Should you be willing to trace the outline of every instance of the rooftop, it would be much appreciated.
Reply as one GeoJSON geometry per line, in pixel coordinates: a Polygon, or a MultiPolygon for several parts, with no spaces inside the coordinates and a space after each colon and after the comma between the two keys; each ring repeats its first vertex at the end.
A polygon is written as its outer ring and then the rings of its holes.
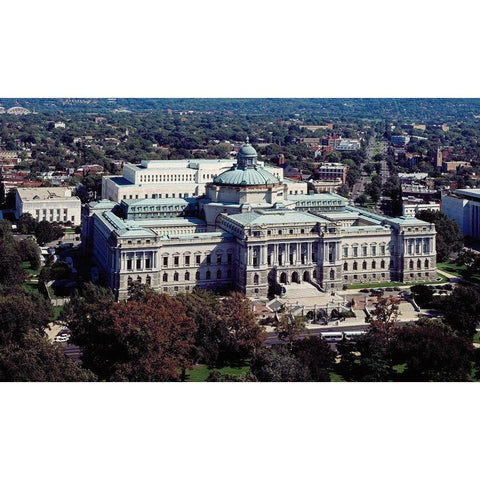
{"type": "Polygon", "coordinates": [[[37,200],[46,201],[50,200],[55,201],[68,198],[74,200],[81,201],[76,197],[72,197],[72,192],[70,188],[58,187],[39,187],[35,188],[17,188],[17,192],[20,197],[22,201],[28,201],[37,200]]]}
{"type": "Polygon", "coordinates": [[[244,226],[256,226],[300,224],[302,223],[309,224],[314,224],[325,221],[315,215],[305,212],[301,212],[289,210],[260,210],[252,212],[229,215],[228,218],[244,226]]]}

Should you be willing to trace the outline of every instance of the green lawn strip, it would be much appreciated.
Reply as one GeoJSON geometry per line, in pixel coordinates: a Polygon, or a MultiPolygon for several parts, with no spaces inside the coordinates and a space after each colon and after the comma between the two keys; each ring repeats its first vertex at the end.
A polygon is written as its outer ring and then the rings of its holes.
{"type": "Polygon", "coordinates": [[[330,372],[330,381],[333,382],[345,382],[346,380],[339,374],[334,372],[330,372]]]}
{"type": "Polygon", "coordinates": [[[28,261],[24,261],[26,262],[22,262],[22,268],[30,275],[37,275],[40,273],[41,269],[42,268],[35,270],[30,268],[30,262],[28,261]]]}
{"type": "Polygon", "coordinates": [[[473,339],[473,343],[480,343],[480,332],[478,332],[474,335],[473,339]]]}
{"type": "Polygon", "coordinates": [[[59,317],[62,311],[63,311],[64,305],[60,305],[62,306],[57,306],[53,307],[54,311],[54,315],[53,320],[54,321],[58,320],[59,317]]]}
{"type": "Polygon", "coordinates": [[[457,265],[451,261],[447,262],[437,263],[437,268],[446,272],[452,275],[463,278],[466,280],[477,283],[480,283],[480,275],[476,274],[472,275],[467,275],[466,270],[467,272],[467,265],[457,265]]]}
{"type": "Polygon", "coordinates": [[[35,282],[27,281],[22,284],[23,289],[27,292],[34,292],[39,293],[38,282],[35,282]]]}
{"type": "Polygon", "coordinates": [[[229,366],[221,368],[210,368],[206,365],[197,365],[192,369],[186,371],[187,377],[186,381],[191,382],[204,382],[213,370],[219,370],[223,377],[225,374],[234,375],[239,375],[248,372],[250,368],[247,364],[239,367],[231,367],[229,366]]]}
{"type": "Polygon", "coordinates": [[[346,289],[351,290],[369,288],[375,288],[396,287],[394,286],[402,287],[415,285],[422,284],[439,284],[448,283],[448,278],[441,274],[437,272],[437,276],[443,279],[438,281],[418,282],[386,282],[380,283],[362,284],[348,285],[346,289]]]}

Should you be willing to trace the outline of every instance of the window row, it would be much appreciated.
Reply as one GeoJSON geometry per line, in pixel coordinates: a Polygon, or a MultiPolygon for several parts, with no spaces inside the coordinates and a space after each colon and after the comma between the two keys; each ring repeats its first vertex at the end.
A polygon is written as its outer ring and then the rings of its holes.
{"type": "MultiPolygon", "coordinates": [[[[190,272],[185,272],[183,276],[183,281],[191,281],[191,276],[190,272]]],[[[212,272],[209,270],[207,270],[203,279],[208,280],[212,279],[212,272]]],[[[178,271],[173,274],[173,281],[175,282],[180,281],[180,275],[178,271]]],[[[164,273],[162,276],[162,282],[168,282],[170,277],[168,273],[164,273]]],[[[222,279],[223,275],[222,270],[217,270],[216,275],[215,274],[216,279],[222,279]]],[[[195,280],[202,280],[200,271],[195,272],[195,280]]],[[[226,278],[232,278],[232,270],[229,269],[226,274],[226,278]]]]}
{"type": "MultiPolygon", "coordinates": [[[[386,254],[386,246],[384,245],[376,246],[378,245],[371,245],[369,250],[368,246],[362,246],[360,247],[356,246],[352,246],[351,250],[346,246],[343,247],[343,257],[349,257],[350,253],[352,257],[359,257],[359,252],[362,257],[368,256],[369,251],[371,256],[381,255],[382,256],[386,254]]],[[[389,248],[390,253],[393,254],[394,252],[394,247],[392,244],[389,248]]]]}
{"type": "MultiPolygon", "coordinates": [[[[213,264],[212,260],[215,260],[216,264],[220,264],[224,263],[225,258],[223,254],[217,254],[213,259],[211,254],[207,254],[205,257],[205,261],[207,265],[213,264]]],[[[191,266],[191,255],[183,255],[183,266],[191,266]]],[[[173,259],[173,266],[176,267],[180,266],[180,255],[176,255],[172,257],[173,259]]],[[[202,262],[201,253],[196,255],[192,256],[194,261],[197,266],[202,262]]],[[[169,256],[163,256],[162,265],[166,267],[170,266],[169,256]]],[[[227,253],[226,260],[228,264],[232,264],[233,260],[233,253],[227,253]]]]}
{"type": "Polygon", "coordinates": [[[194,181],[194,174],[155,174],[156,175],[151,174],[152,175],[139,175],[139,182],[169,182],[190,181],[194,181]]]}

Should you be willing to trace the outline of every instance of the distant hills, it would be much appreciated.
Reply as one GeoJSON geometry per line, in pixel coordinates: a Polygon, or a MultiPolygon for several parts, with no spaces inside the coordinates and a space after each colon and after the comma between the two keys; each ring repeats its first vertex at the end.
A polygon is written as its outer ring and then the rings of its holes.
{"type": "Polygon", "coordinates": [[[114,113],[145,113],[154,112],[167,114],[169,110],[173,112],[187,111],[245,115],[262,115],[314,117],[335,120],[353,118],[375,120],[436,122],[470,121],[480,114],[480,99],[430,98],[318,98],[314,99],[300,98],[230,98],[155,98],[103,98],[99,99],[73,98],[68,99],[54,98],[10,98],[0,100],[0,105],[7,109],[13,106],[21,106],[40,114],[65,113],[93,113],[97,114],[114,113]]]}

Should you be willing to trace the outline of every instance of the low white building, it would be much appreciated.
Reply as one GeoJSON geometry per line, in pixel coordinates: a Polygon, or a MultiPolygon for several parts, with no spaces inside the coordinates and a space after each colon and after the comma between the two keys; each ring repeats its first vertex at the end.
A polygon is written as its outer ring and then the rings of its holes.
{"type": "MultiPolygon", "coordinates": [[[[144,160],[139,165],[133,164],[126,164],[123,169],[123,176],[104,176],[102,180],[102,198],[120,203],[122,200],[135,199],[180,198],[197,197],[205,194],[205,184],[212,182],[214,178],[231,168],[237,162],[232,159],[183,159],[179,160],[144,160]]],[[[266,167],[266,169],[273,174],[281,181],[283,180],[283,169],[276,167],[266,167]]],[[[259,162],[262,166],[264,162],[259,162]]]]}
{"type": "Polygon", "coordinates": [[[456,221],[462,233],[476,239],[480,239],[480,189],[457,189],[448,195],[442,196],[442,204],[441,211],[447,215],[451,219],[456,221]]]}
{"type": "Polygon", "coordinates": [[[408,201],[404,201],[402,207],[402,216],[408,216],[415,217],[418,212],[427,210],[436,211],[440,211],[440,203],[436,202],[424,203],[420,202],[408,201]]]}
{"type": "Polygon", "coordinates": [[[16,210],[15,214],[17,219],[24,213],[29,213],[38,221],[59,222],[63,223],[70,222],[74,225],[80,225],[81,221],[81,203],[79,198],[72,195],[72,191],[70,188],[58,187],[40,187],[38,188],[18,188],[16,192],[16,210]]]}

